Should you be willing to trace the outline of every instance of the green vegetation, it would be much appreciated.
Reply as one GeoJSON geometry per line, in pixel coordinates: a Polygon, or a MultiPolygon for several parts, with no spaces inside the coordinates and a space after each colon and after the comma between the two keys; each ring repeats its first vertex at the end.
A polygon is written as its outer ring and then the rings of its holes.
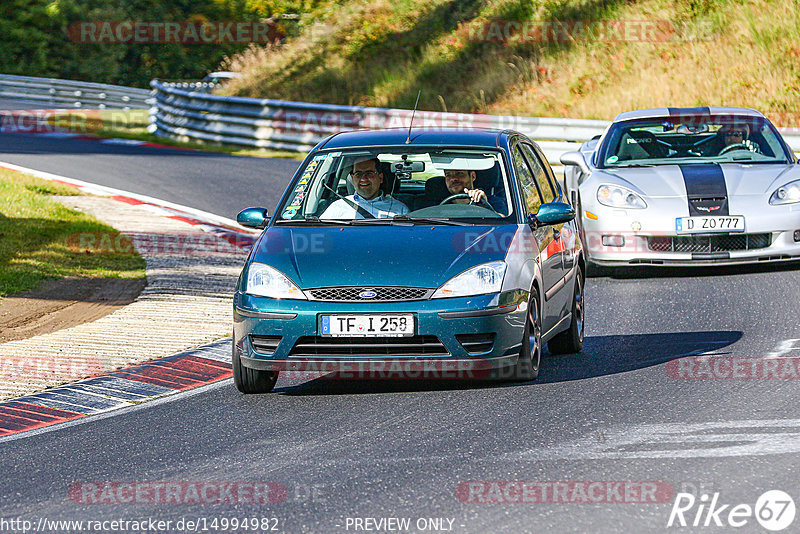
{"type": "Polygon", "coordinates": [[[0,170],[0,297],[34,288],[45,279],[68,277],[127,278],[144,278],[145,261],[130,247],[130,241],[120,237],[117,231],[90,216],[68,208],[48,197],[52,195],[76,195],[75,189],[11,171],[0,170]],[[105,248],[97,246],[89,250],[82,246],[81,236],[89,236],[99,243],[124,244],[117,250],[112,246],[105,248]]]}
{"type": "MultiPolygon", "coordinates": [[[[118,0],[114,2],[103,0],[3,0],[3,8],[0,12],[0,73],[54,77],[147,87],[151,78],[176,79],[197,79],[214,70],[222,59],[246,48],[248,43],[198,44],[122,42],[100,44],[82,42],[78,24],[85,22],[91,23],[133,21],[146,22],[263,21],[268,17],[314,9],[320,2],[316,0],[118,0]]],[[[279,33],[292,33],[283,25],[294,26],[290,21],[285,23],[277,19],[279,33]]]]}
{"type": "Polygon", "coordinates": [[[639,108],[665,106],[727,105],[758,108],[780,125],[797,125],[800,118],[800,11],[795,0],[403,0],[347,1],[327,12],[309,11],[300,25],[301,34],[279,47],[252,47],[225,61],[224,66],[245,74],[225,88],[229,94],[332,103],[407,108],[413,106],[418,89],[422,89],[420,109],[540,116],[556,116],[610,119],[618,112],[639,108]],[[586,32],[571,31],[567,38],[493,38],[486,28],[498,21],[538,24],[555,21],[601,21],[620,24],[635,31],[631,39],[596,39],[586,32]],[[642,20],[654,23],[657,31],[637,38],[636,27],[642,20]]]}

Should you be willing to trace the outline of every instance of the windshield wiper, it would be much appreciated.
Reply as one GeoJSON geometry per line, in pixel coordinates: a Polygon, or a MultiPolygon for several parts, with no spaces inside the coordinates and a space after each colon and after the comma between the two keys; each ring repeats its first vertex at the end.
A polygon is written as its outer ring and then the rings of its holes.
{"type": "Polygon", "coordinates": [[[436,218],[424,218],[410,217],[404,214],[396,215],[390,218],[362,219],[357,219],[353,220],[353,225],[371,225],[376,224],[406,226],[427,225],[472,226],[468,223],[436,218]]]}
{"type": "Polygon", "coordinates": [[[319,225],[331,225],[336,226],[345,225],[349,225],[353,222],[351,220],[333,219],[320,219],[319,217],[311,215],[304,219],[284,219],[276,220],[274,224],[296,224],[319,225]]]}
{"type": "Polygon", "coordinates": [[[615,165],[608,168],[631,168],[648,167],[652,167],[657,166],[654,164],[632,164],[628,165],[615,165]]]}

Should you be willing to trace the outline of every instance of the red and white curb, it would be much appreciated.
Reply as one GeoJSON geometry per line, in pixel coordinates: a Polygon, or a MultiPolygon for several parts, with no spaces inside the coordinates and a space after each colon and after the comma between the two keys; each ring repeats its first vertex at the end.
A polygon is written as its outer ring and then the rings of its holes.
{"type": "Polygon", "coordinates": [[[0,403],[0,443],[19,433],[42,429],[55,425],[136,406],[142,403],[209,385],[232,377],[231,358],[231,337],[169,356],[121,369],[66,385],[53,388],[0,403]]]}
{"type": "MultiPolygon", "coordinates": [[[[20,436],[16,434],[46,431],[53,425],[76,424],[89,416],[98,416],[190,390],[199,390],[231,377],[230,348],[231,339],[227,338],[176,354],[114,371],[70,384],[49,389],[0,403],[0,442],[20,436]]],[[[74,187],[86,193],[107,197],[123,203],[140,206],[158,216],[171,218],[190,224],[205,232],[209,232],[245,250],[250,249],[257,238],[257,233],[244,229],[234,221],[208,212],[146,196],[0,161],[0,168],[32,175],[50,181],[74,187]]]]}

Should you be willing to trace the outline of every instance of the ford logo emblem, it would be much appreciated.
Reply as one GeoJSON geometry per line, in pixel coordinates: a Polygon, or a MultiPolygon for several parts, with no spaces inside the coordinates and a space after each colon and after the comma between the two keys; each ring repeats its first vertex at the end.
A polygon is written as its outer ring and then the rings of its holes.
{"type": "Polygon", "coordinates": [[[359,297],[363,299],[371,299],[377,296],[377,292],[370,290],[366,290],[359,293],[359,297]]]}

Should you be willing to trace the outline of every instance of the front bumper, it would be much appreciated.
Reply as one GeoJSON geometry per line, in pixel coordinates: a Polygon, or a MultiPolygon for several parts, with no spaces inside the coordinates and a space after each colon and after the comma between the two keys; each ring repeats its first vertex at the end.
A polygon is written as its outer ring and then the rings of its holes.
{"type": "MultiPolygon", "coordinates": [[[[710,241],[712,246],[682,246],[692,239],[675,231],[675,215],[660,212],[652,208],[640,210],[620,210],[596,204],[585,208],[582,220],[584,232],[584,245],[589,261],[596,264],[610,266],[639,265],[694,266],[777,262],[800,260],[800,243],[794,240],[794,232],[800,229],[800,206],[769,206],[757,215],[745,215],[745,233],[692,234],[698,242],[710,241]],[[624,237],[624,246],[608,246],[609,236],[624,237]],[[586,212],[593,214],[597,220],[587,217],[586,212]],[[769,246],[762,246],[767,238],[769,246]]],[[[689,215],[679,212],[681,216],[689,215]]]]}
{"type": "Polygon", "coordinates": [[[234,349],[238,354],[243,366],[253,369],[287,371],[356,372],[382,370],[399,363],[405,370],[422,368],[431,371],[464,371],[499,368],[515,364],[520,350],[526,315],[528,292],[520,290],[485,296],[397,302],[366,303],[362,302],[282,301],[236,293],[234,300],[234,349]],[[392,349],[373,352],[363,347],[365,338],[324,338],[319,335],[319,315],[332,313],[352,314],[411,313],[415,318],[414,338],[393,338],[398,343],[409,342],[404,354],[392,353],[392,349]],[[463,344],[464,336],[494,335],[489,347],[484,343],[477,352],[473,346],[463,344]],[[325,348],[332,339],[340,341],[334,353],[316,352],[312,355],[300,348],[314,347],[317,341],[325,348]],[[415,350],[414,343],[421,339],[438,342],[442,350],[409,352],[415,350]],[[270,336],[274,343],[267,351],[253,347],[264,336],[270,336]]]}

